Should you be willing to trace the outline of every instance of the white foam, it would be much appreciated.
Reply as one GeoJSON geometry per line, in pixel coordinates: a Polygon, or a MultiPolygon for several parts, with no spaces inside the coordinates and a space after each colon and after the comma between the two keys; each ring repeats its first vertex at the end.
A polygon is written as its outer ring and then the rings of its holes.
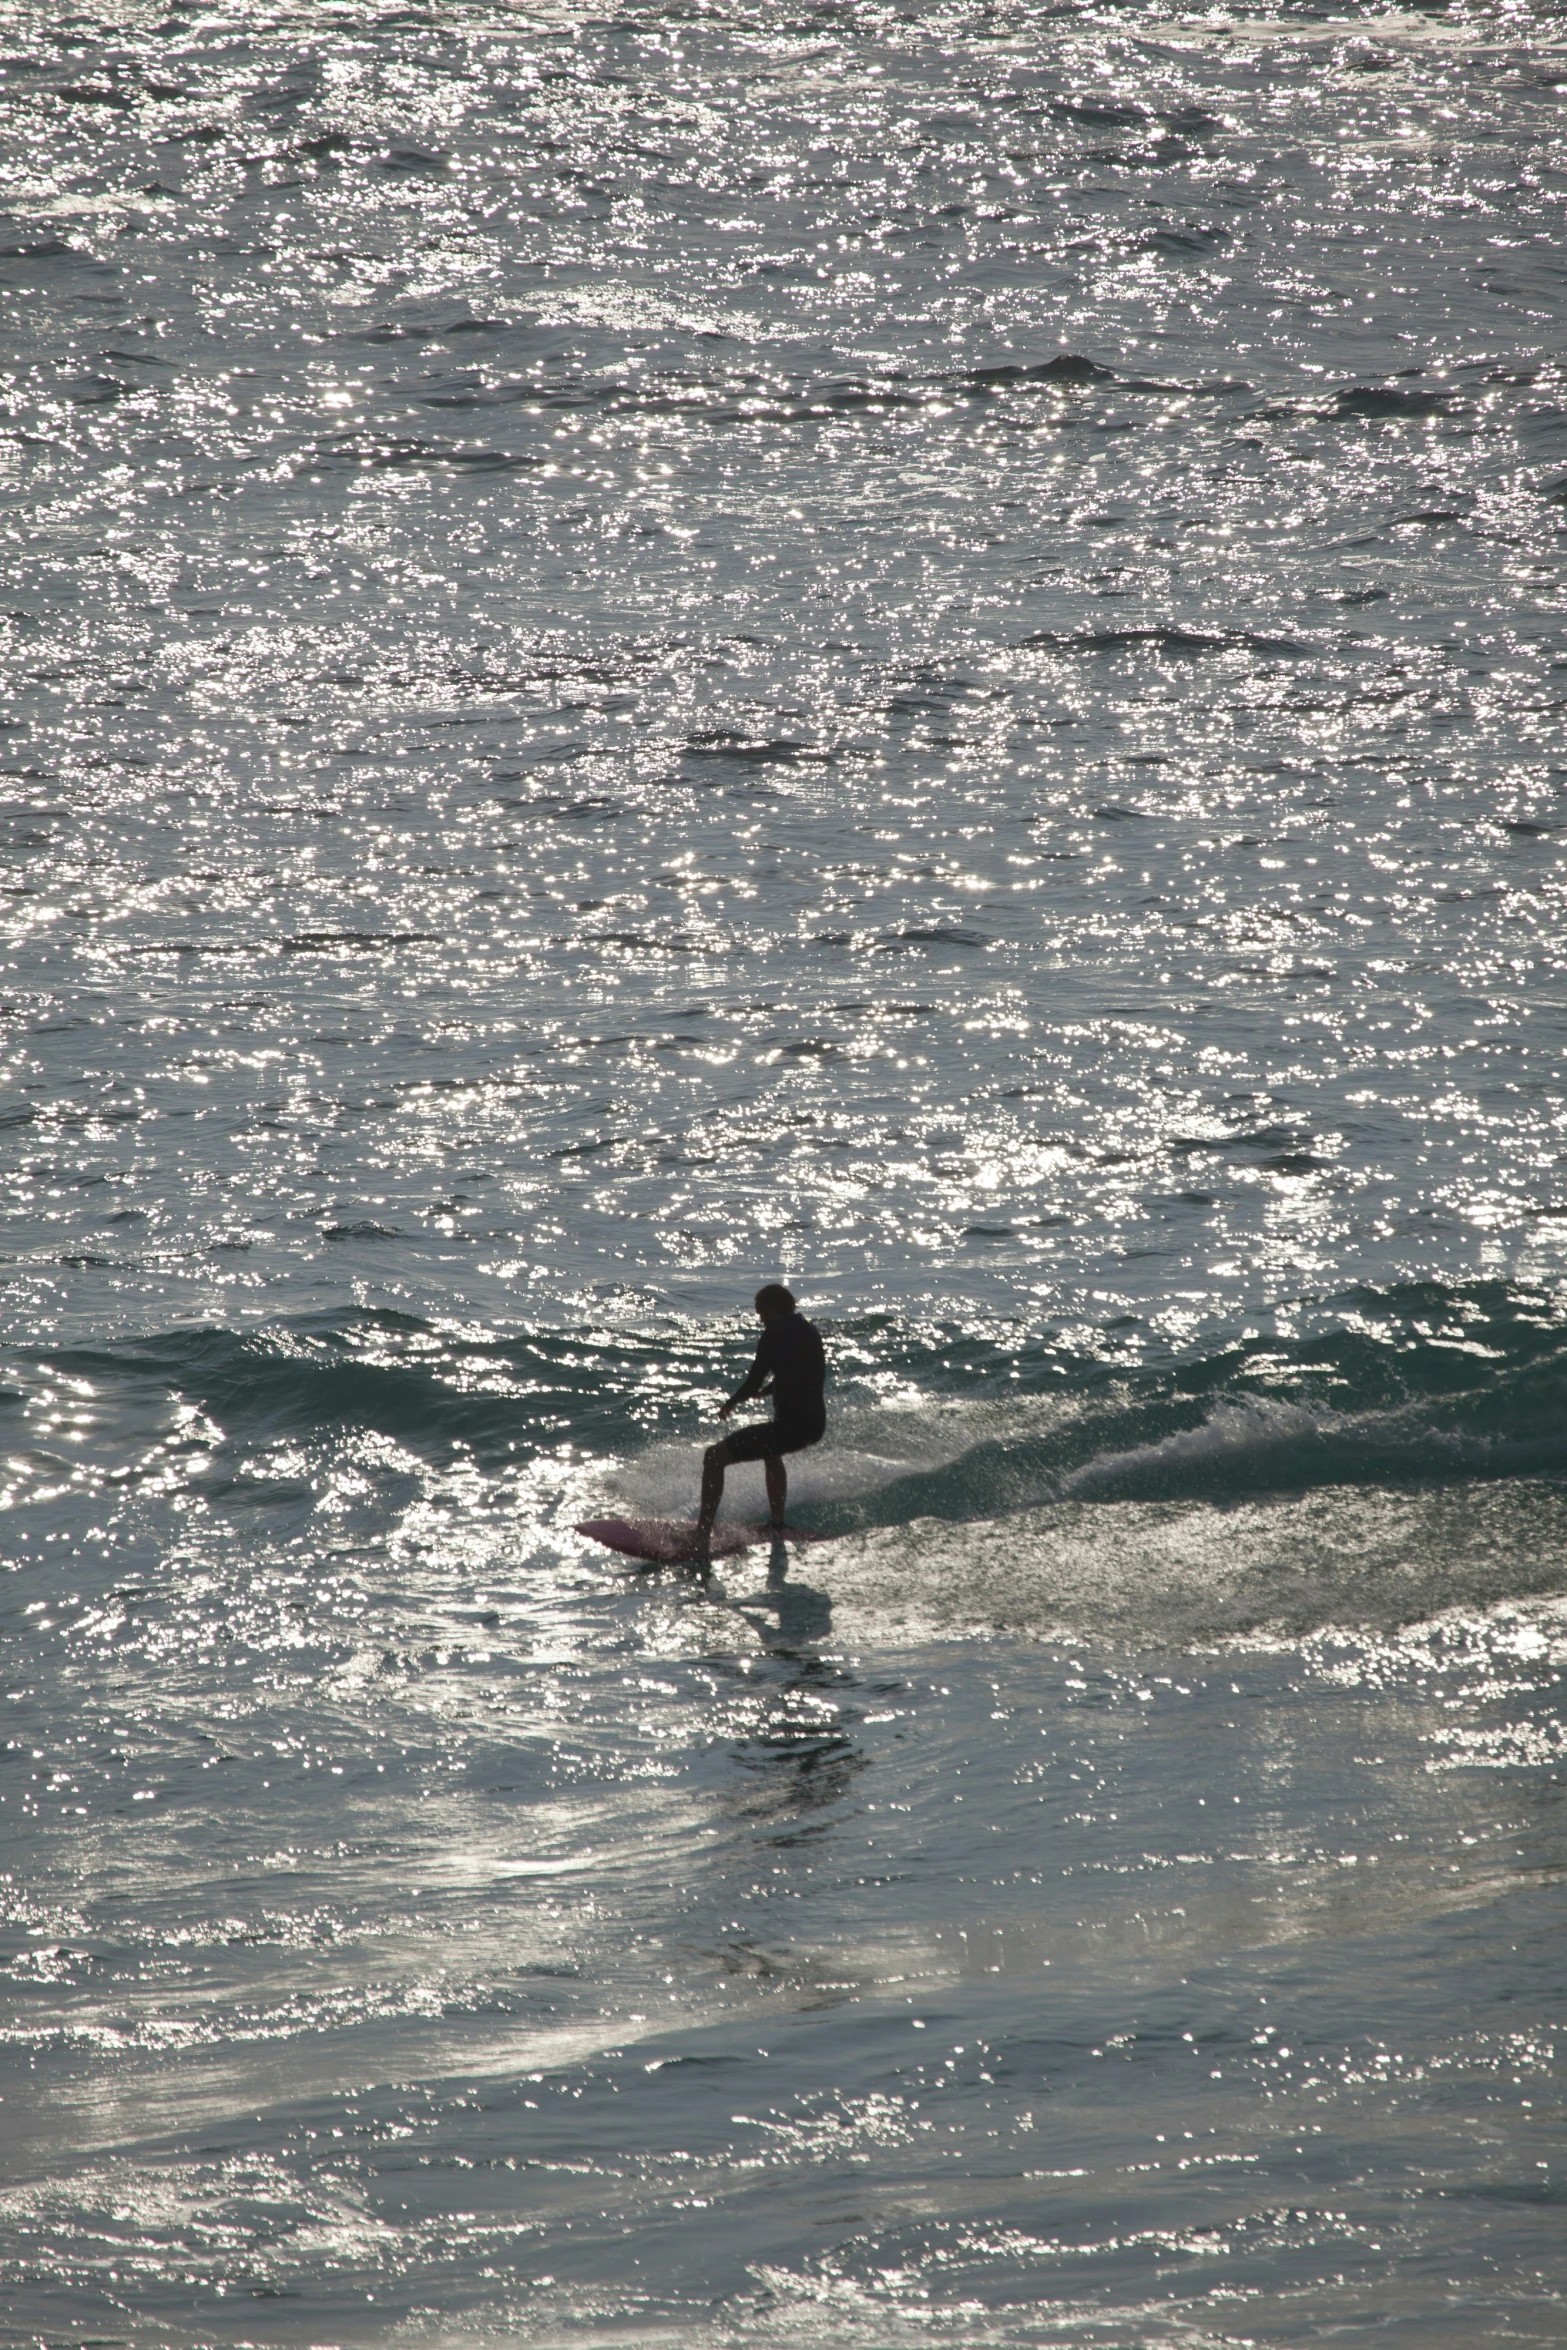
{"type": "MultiPolygon", "coordinates": [[[[912,1408],[858,1408],[834,1412],[823,1444],[787,1458],[790,1508],[843,1501],[876,1492],[903,1478],[940,1471],[984,1444],[1017,1441],[1081,1416],[1084,1406],[1078,1398],[1037,1397],[1004,1402],[922,1404],[912,1408]]],[[[695,1512],[703,1448],[733,1430],[716,1423],[697,1443],[657,1443],[610,1472],[606,1490],[618,1504],[637,1514],[684,1515],[695,1512]]],[[[726,1472],[725,1513],[744,1516],[761,1508],[765,1497],[761,1464],[741,1462],[726,1472]]]]}
{"type": "MultiPolygon", "coordinates": [[[[632,1458],[610,1475],[610,1491],[632,1514],[661,1515],[694,1515],[701,1482],[702,1446],[665,1443],[632,1458]]],[[[786,1458],[790,1507],[836,1501],[873,1491],[911,1472],[911,1461],[828,1444],[786,1458]]],[[[765,1502],[764,1473],[760,1462],[741,1462],[726,1470],[724,1514],[743,1517],[761,1512],[765,1502]]]]}
{"type": "MultiPolygon", "coordinates": [[[[1175,1432],[1148,1445],[1097,1455],[1061,1481],[1062,1494],[1081,1497],[1152,1470],[1194,1467],[1273,1450],[1282,1443],[1321,1436],[1326,1427],[1325,1415],[1287,1401],[1259,1398],[1216,1404],[1200,1427],[1175,1432]]],[[[1334,1424],[1341,1429],[1347,1424],[1340,1414],[1334,1424]]]]}

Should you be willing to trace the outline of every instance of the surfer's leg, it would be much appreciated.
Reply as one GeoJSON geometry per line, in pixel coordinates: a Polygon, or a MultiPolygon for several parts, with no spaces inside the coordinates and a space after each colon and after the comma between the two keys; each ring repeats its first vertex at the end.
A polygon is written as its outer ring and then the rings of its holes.
{"type": "Polygon", "coordinates": [[[771,1523],[774,1530],[783,1528],[786,1513],[787,1481],[785,1464],[781,1455],[770,1455],[764,1459],[764,1476],[771,1523]]]}
{"type": "Polygon", "coordinates": [[[730,1457],[727,1440],[722,1440],[704,1451],[698,1527],[699,1536],[705,1539],[714,1524],[723,1494],[726,1466],[730,1457]]]}

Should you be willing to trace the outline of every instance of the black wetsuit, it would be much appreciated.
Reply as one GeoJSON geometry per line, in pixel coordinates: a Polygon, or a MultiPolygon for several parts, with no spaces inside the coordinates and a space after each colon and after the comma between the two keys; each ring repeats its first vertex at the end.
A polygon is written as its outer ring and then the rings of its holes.
{"type": "Polygon", "coordinates": [[[773,1421],[742,1428],[727,1440],[731,1461],[763,1459],[797,1451],[819,1442],[825,1431],[825,1358],[821,1337],[815,1326],[795,1312],[765,1326],[750,1373],[730,1401],[737,1405],[771,1388],[773,1421]]]}

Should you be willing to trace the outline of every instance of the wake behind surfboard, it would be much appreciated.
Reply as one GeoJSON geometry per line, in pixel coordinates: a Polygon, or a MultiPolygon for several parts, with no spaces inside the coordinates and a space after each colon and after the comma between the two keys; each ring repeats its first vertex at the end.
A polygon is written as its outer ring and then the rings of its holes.
{"type": "MultiPolygon", "coordinates": [[[[621,1554],[648,1564],[680,1564],[692,1562],[699,1554],[695,1521],[665,1518],[634,1518],[612,1517],[579,1522],[573,1530],[621,1554]]],[[[712,1528],[704,1555],[713,1558],[731,1556],[750,1547],[770,1545],[775,1538],[797,1543],[821,1539],[787,1525],[776,1535],[769,1525],[719,1520],[712,1528]]]]}

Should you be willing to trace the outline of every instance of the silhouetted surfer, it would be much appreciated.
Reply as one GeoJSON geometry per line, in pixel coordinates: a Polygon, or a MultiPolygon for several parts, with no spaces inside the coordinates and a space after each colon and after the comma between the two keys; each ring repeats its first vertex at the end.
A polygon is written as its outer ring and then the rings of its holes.
{"type": "Polygon", "coordinates": [[[705,1450],[697,1536],[705,1543],[718,1514],[727,1465],[762,1459],[771,1521],[775,1531],[784,1528],[787,1485],[783,1456],[818,1443],[825,1432],[825,1358],[821,1338],[815,1326],[798,1314],[792,1292],[778,1283],[758,1290],[753,1303],[764,1327],[751,1370],[736,1392],[719,1408],[719,1419],[726,1419],[736,1405],[772,1389],[773,1419],[742,1428],[705,1450]]]}

